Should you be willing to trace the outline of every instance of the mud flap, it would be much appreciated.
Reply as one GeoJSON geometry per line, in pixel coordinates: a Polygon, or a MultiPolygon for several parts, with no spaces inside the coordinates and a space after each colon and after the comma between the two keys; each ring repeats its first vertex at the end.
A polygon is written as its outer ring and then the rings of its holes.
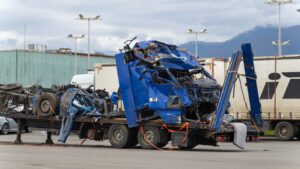
{"type": "Polygon", "coordinates": [[[247,135],[247,126],[243,123],[231,123],[231,124],[234,128],[234,137],[233,144],[237,146],[238,148],[243,149],[245,148],[246,139],[247,135]]]}

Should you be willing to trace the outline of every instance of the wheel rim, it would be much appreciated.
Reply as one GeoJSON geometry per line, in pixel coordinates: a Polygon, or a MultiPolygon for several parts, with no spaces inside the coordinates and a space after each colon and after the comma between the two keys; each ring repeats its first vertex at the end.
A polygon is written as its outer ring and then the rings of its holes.
{"type": "Polygon", "coordinates": [[[8,132],[8,126],[9,125],[5,124],[2,130],[3,132],[3,134],[7,134],[8,132]]]}
{"type": "Polygon", "coordinates": [[[119,143],[123,141],[121,140],[123,140],[125,136],[124,135],[124,131],[120,129],[115,129],[117,130],[114,130],[113,134],[113,138],[115,141],[115,142],[119,143]]]}
{"type": "Polygon", "coordinates": [[[288,127],[284,126],[280,128],[280,132],[279,133],[281,137],[287,137],[288,133],[288,127]]]}
{"type": "Polygon", "coordinates": [[[43,100],[41,103],[41,110],[44,112],[48,112],[50,109],[50,102],[47,100],[43,100]]]}
{"type": "Polygon", "coordinates": [[[146,142],[148,141],[153,142],[154,142],[155,135],[153,131],[151,130],[147,130],[144,132],[144,136],[143,136],[146,142]]]}

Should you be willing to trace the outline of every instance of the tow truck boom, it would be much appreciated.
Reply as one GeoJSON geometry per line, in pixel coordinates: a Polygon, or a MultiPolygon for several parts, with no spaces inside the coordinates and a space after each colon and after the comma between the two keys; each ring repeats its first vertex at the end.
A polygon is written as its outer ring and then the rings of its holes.
{"type": "Polygon", "coordinates": [[[216,113],[214,121],[210,131],[216,132],[214,131],[220,132],[220,128],[224,114],[228,108],[231,91],[232,91],[234,84],[239,76],[238,71],[239,65],[243,57],[245,71],[245,75],[247,83],[246,86],[247,86],[250,104],[251,109],[249,113],[253,122],[256,127],[262,127],[262,123],[263,123],[261,115],[261,105],[259,99],[254,66],[252,49],[250,44],[243,44],[241,48],[243,50],[235,52],[232,56],[231,60],[223,86],[223,89],[216,109],[216,113]]]}

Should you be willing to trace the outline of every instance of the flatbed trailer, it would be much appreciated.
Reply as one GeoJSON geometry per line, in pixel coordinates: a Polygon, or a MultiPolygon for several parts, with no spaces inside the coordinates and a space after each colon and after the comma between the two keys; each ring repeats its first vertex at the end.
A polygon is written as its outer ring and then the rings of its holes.
{"type": "MultiPolygon", "coordinates": [[[[21,137],[23,129],[28,128],[38,128],[41,130],[47,131],[47,138],[45,142],[47,144],[53,144],[53,140],[52,140],[51,136],[53,132],[59,132],[61,125],[61,119],[55,116],[47,117],[40,117],[27,112],[18,112],[12,113],[0,112],[0,116],[3,116],[7,118],[11,118],[15,120],[18,124],[18,128],[15,143],[18,144],[23,144],[21,137]]],[[[83,123],[86,124],[90,124],[94,126],[97,126],[103,129],[106,129],[106,132],[108,132],[109,128],[113,125],[127,125],[127,121],[125,117],[121,118],[120,117],[114,118],[98,118],[90,117],[83,115],[77,117],[74,121],[73,129],[72,130],[79,135],[80,127],[83,123]]],[[[155,120],[145,121],[142,126],[163,127],[165,123],[160,119],[155,120]]],[[[209,132],[209,127],[205,125],[201,126],[190,125],[189,130],[193,129],[197,129],[197,132],[204,133],[209,132]]],[[[224,140],[228,140],[232,139],[233,135],[232,131],[224,131],[218,134],[224,140]]],[[[258,136],[258,131],[254,128],[248,128],[247,135],[249,140],[258,136]]],[[[179,124],[175,125],[168,125],[168,128],[173,129],[179,129],[183,126],[179,124]]],[[[105,136],[109,133],[103,133],[105,136]]],[[[92,137],[87,139],[93,139],[92,137]]]]}

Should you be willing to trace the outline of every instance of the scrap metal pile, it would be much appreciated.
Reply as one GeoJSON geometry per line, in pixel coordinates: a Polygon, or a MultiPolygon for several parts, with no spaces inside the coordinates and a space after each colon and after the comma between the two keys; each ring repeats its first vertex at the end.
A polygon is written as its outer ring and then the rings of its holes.
{"type": "MultiPolygon", "coordinates": [[[[83,89],[77,86],[72,85],[64,86],[54,86],[50,89],[44,88],[40,86],[36,85],[32,86],[28,88],[25,88],[20,85],[16,84],[9,84],[5,85],[0,85],[0,112],[15,113],[23,113],[43,118],[47,118],[53,116],[57,118],[62,120],[61,128],[60,133],[60,137],[59,141],[65,142],[70,132],[71,132],[74,119],[79,115],[89,116],[94,117],[100,118],[105,117],[109,117],[112,110],[112,105],[110,101],[109,94],[104,90],[92,90],[92,86],[87,89],[83,89]]],[[[118,96],[112,95],[116,98],[118,96]]],[[[114,118],[116,115],[114,113],[114,118]]]]}

